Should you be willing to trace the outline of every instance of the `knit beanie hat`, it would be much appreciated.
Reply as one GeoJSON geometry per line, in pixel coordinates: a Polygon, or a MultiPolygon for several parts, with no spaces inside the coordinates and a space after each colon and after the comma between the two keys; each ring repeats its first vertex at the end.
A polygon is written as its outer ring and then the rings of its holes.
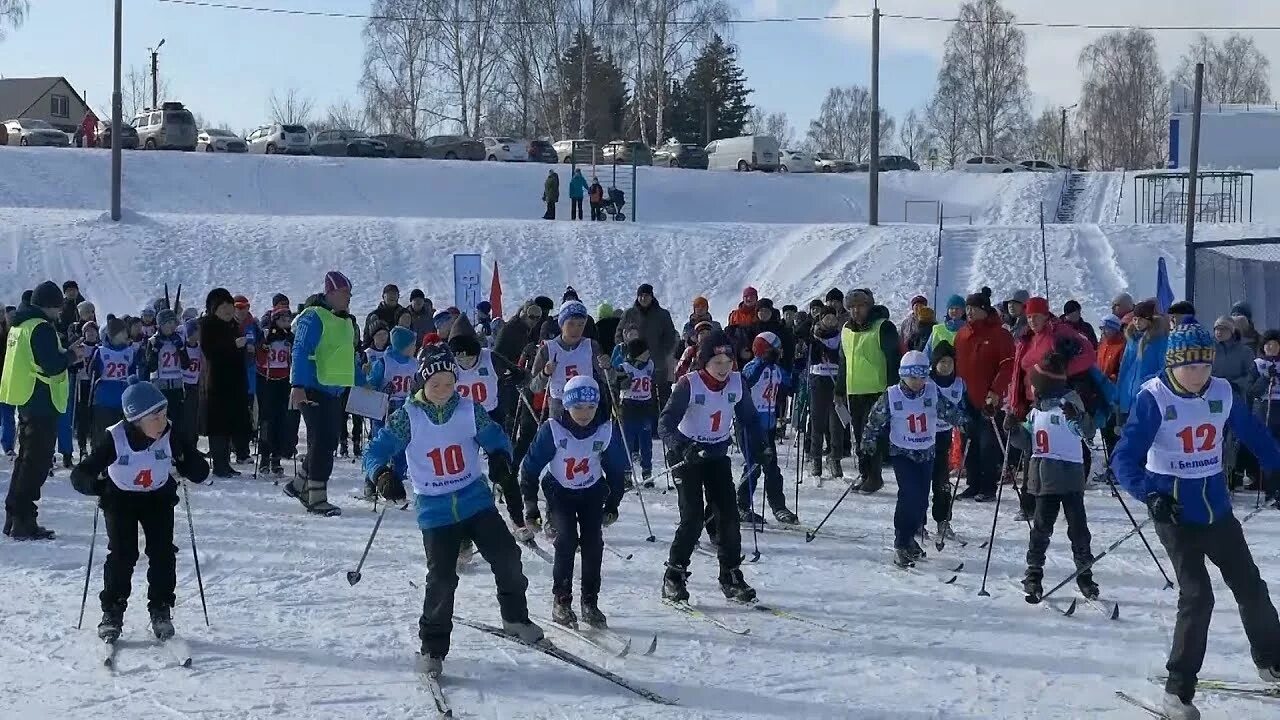
{"type": "Polygon", "coordinates": [[[122,407],[125,419],[130,422],[135,422],[147,416],[167,408],[168,403],[162,392],[154,385],[146,380],[128,385],[122,396],[122,407]]]}
{"type": "Polygon", "coordinates": [[[692,308],[694,311],[701,310],[705,311],[709,310],[709,301],[704,296],[696,296],[692,302],[692,308]]]}
{"type": "Polygon", "coordinates": [[[1189,316],[1169,333],[1165,362],[1167,369],[1194,364],[1212,364],[1215,356],[1215,340],[1210,331],[1206,330],[1193,316],[1189,316]]]}
{"type": "Polygon", "coordinates": [[[326,273],[324,280],[324,293],[330,293],[345,290],[349,291],[352,290],[352,283],[344,274],[339,271],[334,270],[326,273]]]}
{"type": "Polygon", "coordinates": [[[572,300],[575,301],[580,301],[580,298],[576,290],[571,286],[567,286],[565,291],[562,295],[562,303],[572,300]]]}
{"type": "Polygon", "coordinates": [[[869,290],[863,289],[854,289],[845,294],[845,307],[851,309],[859,305],[874,306],[874,296],[869,290]]]}
{"type": "Polygon", "coordinates": [[[273,295],[271,303],[273,308],[290,308],[291,304],[289,297],[282,293],[277,293],[273,295]]]}
{"type": "Polygon", "coordinates": [[[73,280],[68,280],[63,283],[62,288],[64,292],[67,290],[74,288],[80,290],[77,281],[73,280]]]}
{"type": "Polygon", "coordinates": [[[567,380],[562,395],[562,404],[567,409],[587,405],[599,405],[601,397],[599,387],[595,380],[590,375],[579,375],[567,380]]]}
{"type": "Polygon", "coordinates": [[[788,312],[794,313],[799,311],[799,309],[796,305],[792,304],[787,304],[782,307],[781,311],[784,315],[788,312]]]}
{"type": "Polygon", "coordinates": [[[113,340],[118,335],[124,334],[128,332],[128,328],[124,320],[113,315],[109,315],[106,322],[106,339],[113,340]]]}
{"type": "Polygon", "coordinates": [[[484,300],[477,304],[476,309],[478,313],[482,314],[487,315],[491,313],[492,309],[492,305],[488,300],[484,300]]]}
{"type": "Polygon", "coordinates": [[[554,301],[550,298],[546,296],[536,296],[533,302],[541,308],[543,312],[543,316],[549,316],[555,308],[554,301]]]}
{"type": "Polygon", "coordinates": [[[77,313],[82,314],[96,314],[96,306],[91,302],[86,300],[79,303],[76,307],[77,313]]]}
{"type": "Polygon", "coordinates": [[[915,295],[911,300],[909,304],[913,308],[918,305],[927,305],[929,299],[922,295],[915,295]]]}
{"type": "Polygon", "coordinates": [[[63,295],[62,291],[57,284],[51,281],[46,281],[35,287],[32,293],[30,304],[35,307],[45,309],[57,309],[61,308],[63,301],[63,295]]]}
{"type": "Polygon", "coordinates": [[[966,305],[966,302],[964,298],[957,294],[953,294],[947,299],[946,308],[949,310],[953,308],[958,308],[963,310],[966,305]]]}
{"type": "Polygon", "coordinates": [[[1078,312],[1082,310],[1081,304],[1077,301],[1072,299],[1063,304],[1063,315],[1066,315],[1078,312]]]}
{"type": "Polygon", "coordinates": [[[904,377],[927,378],[931,368],[930,362],[928,358],[923,352],[917,351],[909,351],[903,355],[900,362],[899,371],[900,376],[904,377]]]}
{"type": "Polygon", "coordinates": [[[194,307],[189,307],[184,309],[181,317],[185,321],[195,320],[198,316],[198,310],[194,307]]]}
{"type": "Polygon", "coordinates": [[[93,321],[88,321],[83,324],[80,329],[81,335],[87,335],[91,331],[97,333],[99,332],[99,325],[93,321]]]}
{"type": "Polygon", "coordinates": [[[627,358],[632,360],[636,359],[641,355],[650,351],[649,343],[643,338],[635,338],[627,343],[626,350],[626,354],[627,358]]]}
{"type": "Polygon", "coordinates": [[[557,321],[560,326],[564,325],[566,321],[572,318],[588,318],[588,313],[586,307],[580,302],[576,300],[571,300],[564,302],[557,313],[557,321]]]}
{"type": "Polygon", "coordinates": [[[1149,320],[1153,320],[1155,316],[1157,309],[1156,303],[1154,299],[1147,299],[1135,305],[1133,312],[1134,318],[1141,318],[1149,320]]]}
{"type": "Polygon", "coordinates": [[[437,329],[443,325],[453,320],[453,316],[445,310],[441,310],[434,315],[432,319],[434,324],[437,329]]]}
{"type": "Polygon", "coordinates": [[[414,288],[410,293],[409,298],[411,302],[417,299],[426,299],[425,293],[419,288],[414,288]]]}
{"type": "Polygon", "coordinates": [[[1120,318],[1113,314],[1108,314],[1103,319],[1101,323],[1103,329],[1115,332],[1120,332],[1123,328],[1123,324],[1120,318]]]}
{"type": "Polygon", "coordinates": [[[1245,317],[1252,321],[1252,309],[1248,302],[1241,301],[1232,305],[1230,312],[1231,315],[1236,316],[1236,315],[1245,317]]]}
{"type": "Polygon", "coordinates": [[[1031,296],[1028,290],[1024,289],[1020,289],[1015,291],[1010,299],[1010,302],[1017,302],[1025,305],[1031,296]]]}
{"type": "Polygon", "coordinates": [[[415,336],[413,331],[407,328],[397,326],[391,330],[390,337],[390,344],[393,350],[398,353],[402,353],[407,348],[412,346],[415,340],[415,336]]]}
{"type": "Polygon", "coordinates": [[[1214,321],[1213,328],[1216,329],[1219,327],[1225,327],[1234,332],[1236,328],[1235,323],[1229,316],[1220,316],[1214,321]]]}
{"type": "Polygon", "coordinates": [[[843,303],[844,299],[844,293],[837,288],[833,288],[828,291],[824,297],[825,302],[838,302],[843,303]]]}
{"type": "Polygon", "coordinates": [[[160,311],[156,314],[156,324],[162,327],[172,322],[175,326],[178,322],[178,315],[172,310],[167,308],[160,311]]]}
{"type": "MultiPolygon", "coordinates": [[[[148,304],[149,305],[144,305],[140,312],[140,317],[144,319],[149,318],[155,319],[156,311],[152,305],[148,304]]],[[[241,295],[236,297],[242,297],[241,295]]],[[[238,308],[238,301],[237,306],[238,308]]]]}
{"type": "Polygon", "coordinates": [[[652,285],[648,283],[640,284],[637,290],[637,297],[641,295],[645,295],[654,296],[654,289],[652,285]]]}
{"type": "Polygon", "coordinates": [[[1047,299],[1038,296],[1028,298],[1024,303],[1024,314],[1029,317],[1033,315],[1050,315],[1050,310],[1047,299]]]}
{"type": "Polygon", "coordinates": [[[742,297],[744,301],[754,301],[758,299],[758,291],[753,286],[749,286],[743,289],[742,297]]]}
{"type": "Polygon", "coordinates": [[[614,308],[609,302],[601,302],[597,308],[596,318],[603,319],[612,317],[614,313],[614,308]]]}
{"type": "Polygon", "coordinates": [[[954,346],[948,341],[942,340],[931,347],[930,359],[933,366],[936,367],[939,362],[944,358],[950,358],[954,360],[955,356],[954,346]]]}
{"type": "Polygon", "coordinates": [[[433,347],[425,348],[421,361],[420,374],[424,381],[428,380],[434,375],[441,372],[453,373],[456,377],[454,358],[445,347],[437,345],[433,347]]]}
{"type": "Polygon", "coordinates": [[[704,366],[712,359],[719,355],[725,355],[731,358],[735,355],[733,347],[727,335],[721,330],[713,330],[698,343],[698,359],[700,364],[704,366]]]}
{"type": "Polygon", "coordinates": [[[754,339],[752,345],[752,352],[755,357],[763,357],[770,351],[780,352],[782,346],[780,338],[774,333],[769,331],[765,331],[757,335],[754,339]]]}

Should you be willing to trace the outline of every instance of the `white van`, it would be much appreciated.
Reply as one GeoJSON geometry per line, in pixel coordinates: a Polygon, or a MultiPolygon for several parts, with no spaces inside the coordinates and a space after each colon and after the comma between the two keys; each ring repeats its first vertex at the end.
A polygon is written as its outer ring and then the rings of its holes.
{"type": "Polygon", "coordinates": [[[757,170],[773,172],[779,168],[780,148],[778,140],[772,136],[762,135],[754,135],[716,140],[709,144],[705,148],[708,159],[708,170],[732,170],[742,172],[757,170]]]}

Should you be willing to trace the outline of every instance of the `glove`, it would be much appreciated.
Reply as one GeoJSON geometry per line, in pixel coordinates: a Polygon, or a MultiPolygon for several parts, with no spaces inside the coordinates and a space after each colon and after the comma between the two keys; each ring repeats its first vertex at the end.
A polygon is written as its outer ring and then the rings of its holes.
{"type": "Polygon", "coordinates": [[[380,496],[391,502],[403,502],[408,498],[403,482],[396,478],[393,472],[388,468],[384,467],[377,472],[375,479],[375,486],[380,496]]]}
{"type": "Polygon", "coordinates": [[[606,528],[617,521],[619,513],[619,501],[611,496],[606,502],[604,512],[603,524],[606,528]]]}
{"type": "Polygon", "coordinates": [[[529,373],[523,369],[517,368],[512,368],[508,374],[508,379],[512,382],[518,385],[524,385],[529,379],[529,373]]]}
{"type": "Polygon", "coordinates": [[[536,529],[541,529],[542,525],[542,519],[538,505],[536,500],[525,500],[525,520],[528,525],[536,529]]]}
{"type": "Polygon", "coordinates": [[[1011,432],[1019,426],[1020,421],[1013,412],[1010,412],[1005,415],[1003,423],[1003,427],[1006,432],[1011,432]]]}
{"type": "Polygon", "coordinates": [[[488,456],[488,465],[490,477],[496,482],[503,478],[510,477],[512,471],[510,459],[505,453],[498,452],[488,456]]]}
{"type": "Polygon", "coordinates": [[[690,465],[699,463],[706,459],[706,452],[696,443],[692,443],[683,451],[681,460],[690,465]]]}
{"type": "Polygon", "coordinates": [[[1180,520],[1181,508],[1181,503],[1171,497],[1157,493],[1149,493],[1146,498],[1146,502],[1150,515],[1157,523],[1178,524],[1180,520]]]}

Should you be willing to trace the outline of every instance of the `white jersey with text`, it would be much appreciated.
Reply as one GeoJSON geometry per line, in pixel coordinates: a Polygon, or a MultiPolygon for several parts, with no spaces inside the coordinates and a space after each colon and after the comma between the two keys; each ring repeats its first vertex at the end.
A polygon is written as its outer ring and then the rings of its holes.
{"type": "MultiPolygon", "coordinates": [[[[945,388],[937,386],[939,394],[944,397],[959,409],[964,398],[967,387],[962,378],[955,377],[951,385],[945,388]]],[[[934,433],[950,431],[954,426],[938,417],[934,433]]]]}
{"type": "Polygon", "coordinates": [[[165,486],[169,481],[172,464],[171,450],[168,430],[159,438],[155,440],[146,451],[134,451],[129,446],[124,422],[119,422],[109,428],[109,434],[115,448],[116,460],[107,470],[108,475],[114,485],[122,491],[131,492],[153,492],[165,486]]]}
{"type": "Polygon", "coordinates": [[[402,403],[408,398],[418,371],[418,363],[416,359],[411,357],[407,358],[397,353],[387,353],[384,358],[383,386],[381,390],[388,394],[393,403],[402,403]]]}
{"type": "Polygon", "coordinates": [[[1071,426],[1061,406],[1049,410],[1031,409],[1030,416],[1032,431],[1032,457],[1053,459],[1083,465],[1084,459],[1082,441],[1080,436],[1071,426]]]}
{"type": "Polygon", "coordinates": [[[581,439],[577,438],[556,419],[550,419],[552,437],[556,452],[549,466],[550,475],[562,486],[569,489],[582,489],[593,485],[604,477],[601,458],[612,438],[613,425],[611,421],[603,423],[593,434],[581,439]]]}
{"type": "Polygon", "coordinates": [[[755,408],[759,413],[776,414],[777,410],[777,395],[783,380],[783,372],[775,365],[769,365],[764,367],[756,381],[751,387],[751,394],[755,408]]]}
{"type": "Polygon", "coordinates": [[[433,424],[423,410],[412,402],[404,407],[410,421],[410,439],[406,452],[409,477],[417,495],[440,496],[455,492],[481,477],[479,461],[479,445],[475,437],[477,405],[467,399],[460,399],[449,420],[442,425],[433,424]]]}
{"type": "Polygon", "coordinates": [[[183,369],[183,380],[185,384],[190,385],[198,384],[203,362],[202,349],[198,346],[193,346],[187,345],[187,353],[189,362],[187,367],[183,369]]]}
{"type": "Polygon", "coordinates": [[[1161,422],[1147,456],[1145,468],[1152,473],[1190,479],[1210,477],[1223,472],[1222,451],[1225,424],[1231,412],[1233,401],[1231,385],[1226,379],[1213,377],[1200,395],[1193,397],[1181,397],[1174,392],[1157,376],[1143,384],[1141,390],[1151,394],[1157,405],[1161,422]]]}
{"type": "Polygon", "coordinates": [[[935,434],[938,418],[937,412],[938,388],[932,381],[927,381],[923,389],[917,397],[908,397],[903,390],[901,384],[895,385],[887,391],[890,421],[889,440],[894,446],[909,450],[921,450],[933,447],[936,441],[935,434]]]}
{"type": "Polygon", "coordinates": [[[469,369],[462,368],[461,365],[455,364],[457,381],[456,389],[460,396],[471,399],[490,413],[497,409],[499,398],[497,376],[493,362],[492,351],[483,347],[475,365],[469,369]]]}
{"type": "Polygon", "coordinates": [[[573,350],[565,349],[558,338],[547,342],[547,361],[554,363],[554,369],[550,377],[547,389],[551,398],[559,400],[562,396],[564,387],[568,380],[579,375],[592,376],[594,359],[591,339],[583,338],[573,350]]]}
{"type": "Polygon", "coordinates": [[[740,373],[734,372],[729,375],[722,390],[717,392],[710,389],[704,381],[700,372],[693,372],[686,376],[689,386],[689,405],[678,425],[679,432],[695,442],[713,444],[728,441],[732,435],[735,405],[743,396],[743,381],[740,373]]]}
{"type": "Polygon", "coordinates": [[[621,369],[626,376],[626,381],[621,390],[621,400],[648,401],[653,398],[654,364],[651,359],[639,367],[629,362],[622,362],[621,369]]]}

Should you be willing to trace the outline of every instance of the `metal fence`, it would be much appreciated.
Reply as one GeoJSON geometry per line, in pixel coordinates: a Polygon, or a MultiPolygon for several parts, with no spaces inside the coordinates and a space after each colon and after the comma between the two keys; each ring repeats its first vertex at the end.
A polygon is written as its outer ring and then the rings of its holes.
{"type": "Polygon", "coordinates": [[[1196,242],[1187,249],[1187,269],[1192,275],[1192,293],[1190,299],[1195,305],[1200,321],[1207,324],[1218,317],[1229,314],[1232,304],[1245,300],[1252,306],[1254,327],[1262,329],[1280,326],[1280,237],[1265,237],[1196,242]]]}

